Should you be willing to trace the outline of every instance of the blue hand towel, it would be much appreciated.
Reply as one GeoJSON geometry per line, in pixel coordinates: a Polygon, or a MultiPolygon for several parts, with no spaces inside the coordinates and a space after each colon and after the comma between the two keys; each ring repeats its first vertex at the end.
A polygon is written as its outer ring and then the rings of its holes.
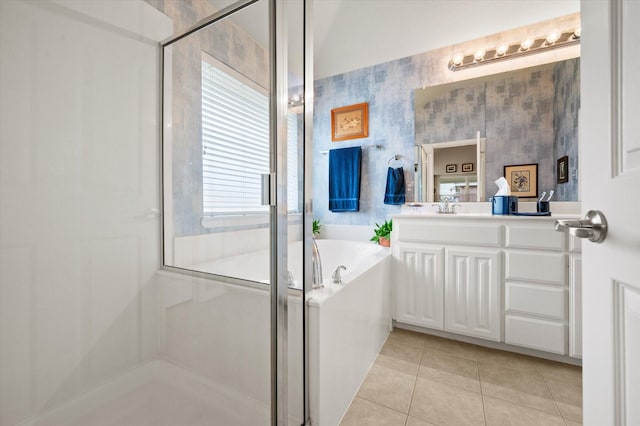
{"type": "Polygon", "coordinates": [[[401,167],[394,169],[390,167],[388,169],[386,187],[384,201],[385,204],[398,205],[405,203],[405,185],[403,168],[401,167]]]}
{"type": "Polygon", "coordinates": [[[359,211],[359,206],[361,166],[361,147],[346,148],[330,150],[329,157],[329,209],[334,212],[338,212],[359,211]]]}

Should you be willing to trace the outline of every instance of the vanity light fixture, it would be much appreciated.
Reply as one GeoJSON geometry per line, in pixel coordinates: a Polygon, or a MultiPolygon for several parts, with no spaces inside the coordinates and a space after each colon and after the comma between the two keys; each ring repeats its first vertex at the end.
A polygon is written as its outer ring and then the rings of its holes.
{"type": "Polygon", "coordinates": [[[564,47],[579,43],[581,35],[581,28],[561,31],[553,31],[548,34],[533,38],[528,38],[520,42],[508,44],[504,43],[492,49],[479,49],[472,53],[464,54],[457,53],[449,62],[448,66],[450,70],[454,71],[482,64],[492,63],[494,61],[509,58],[514,58],[544,51],[556,48],[564,47]]]}

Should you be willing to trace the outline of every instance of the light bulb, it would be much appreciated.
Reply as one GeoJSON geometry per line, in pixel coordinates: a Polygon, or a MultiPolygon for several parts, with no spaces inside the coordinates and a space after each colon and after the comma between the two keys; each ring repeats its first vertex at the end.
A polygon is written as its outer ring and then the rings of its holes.
{"type": "Polygon", "coordinates": [[[502,45],[501,45],[496,48],[496,52],[497,56],[503,56],[507,51],[509,46],[505,44],[504,44],[502,45]]]}
{"type": "Polygon", "coordinates": [[[527,50],[533,45],[534,41],[531,39],[525,39],[521,44],[521,49],[523,50],[527,50]]]}
{"type": "Polygon", "coordinates": [[[481,50],[483,49],[476,51],[474,54],[474,58],[476,61],[480,61],[484,58],[485,52],[485,50],[481,50]]]}
{"type": "Polygon", "coordinates": [[[464,55],[460,53],[459,53],[455,55],[454,56],[452,60],[453,64],[457,66],[462,64],[464,57],[464,55]]]}
{"type": "Polygon", "coordinates": [[[554,44],[559,39],[561,35],[560,32],[556,31],[553,31],[547,36],[546,41],[549,44],[554,44]]]}

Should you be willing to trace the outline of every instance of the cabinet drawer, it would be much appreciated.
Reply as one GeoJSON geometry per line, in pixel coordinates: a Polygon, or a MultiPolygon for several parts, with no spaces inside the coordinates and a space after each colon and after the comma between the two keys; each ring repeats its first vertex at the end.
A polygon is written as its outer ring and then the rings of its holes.
{"type": "Polygon", "coordinates": [[[505,309],[511,312],[540,315],[552,318],[558,320],[566,320],[568,317],[567,313],[566,290],[561,287],[548,287],[535,285],[524,283],[513,283],[507,282],[505,296],[505,309]]]}
{"type": "Polygon", "coordinates": [[[566,355],[567,339],[567,325],[563,322],[559,322],[549,321],[506,315],[505,320],[505,343],[559,354],[566,355]]]}
{"type": "Polygon", "coordinates": [[[505,244],[507,248],[539,249],[564,251],[566,238],[565,233],[556,232],[554,228],[554,222],[545,220],[541,223],[527,222],[528,223],[509,224],[506,229],[506,240],[505,244]]]}
{"type": "Polygon", "coordinates": [[[454,222],[443,219],[423,220],[417,221],[402,221],[396,220],[394,223],[394,233],[397,233],[397,241],[410,242],[441,243],[452,245],[471,245],[491,247],[501,247],[503,239],[503,226],[499,224],[487,222],[473,224],[458,220],[454,222]]]}
{"type": "Polygon", "coordinates": [[[533,252],[507,251],[506,256],[506,267],[505,276],[506,280],[517,280],[553,284],[562,286],[566,285],[567,265],[566,255],[562,254],[533,252]]]}

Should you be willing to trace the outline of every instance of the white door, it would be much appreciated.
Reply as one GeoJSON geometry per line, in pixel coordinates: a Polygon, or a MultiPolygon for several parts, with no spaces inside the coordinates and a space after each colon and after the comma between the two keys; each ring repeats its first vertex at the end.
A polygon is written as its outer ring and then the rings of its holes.
{"type": "Polygon", "coordinates": [[[583,349],[584,425],[640,425],[640,227],[637,220],[640,209],[640,62],[637,43],[640,38],[640,2],[636,0],[614,0],[609,2],[590,0],[582,0],[582,91],[581,166],[583,211],[602,210],[608,222],[608,235],[601,244],[585,241],[583,245],[583,349]]]}

